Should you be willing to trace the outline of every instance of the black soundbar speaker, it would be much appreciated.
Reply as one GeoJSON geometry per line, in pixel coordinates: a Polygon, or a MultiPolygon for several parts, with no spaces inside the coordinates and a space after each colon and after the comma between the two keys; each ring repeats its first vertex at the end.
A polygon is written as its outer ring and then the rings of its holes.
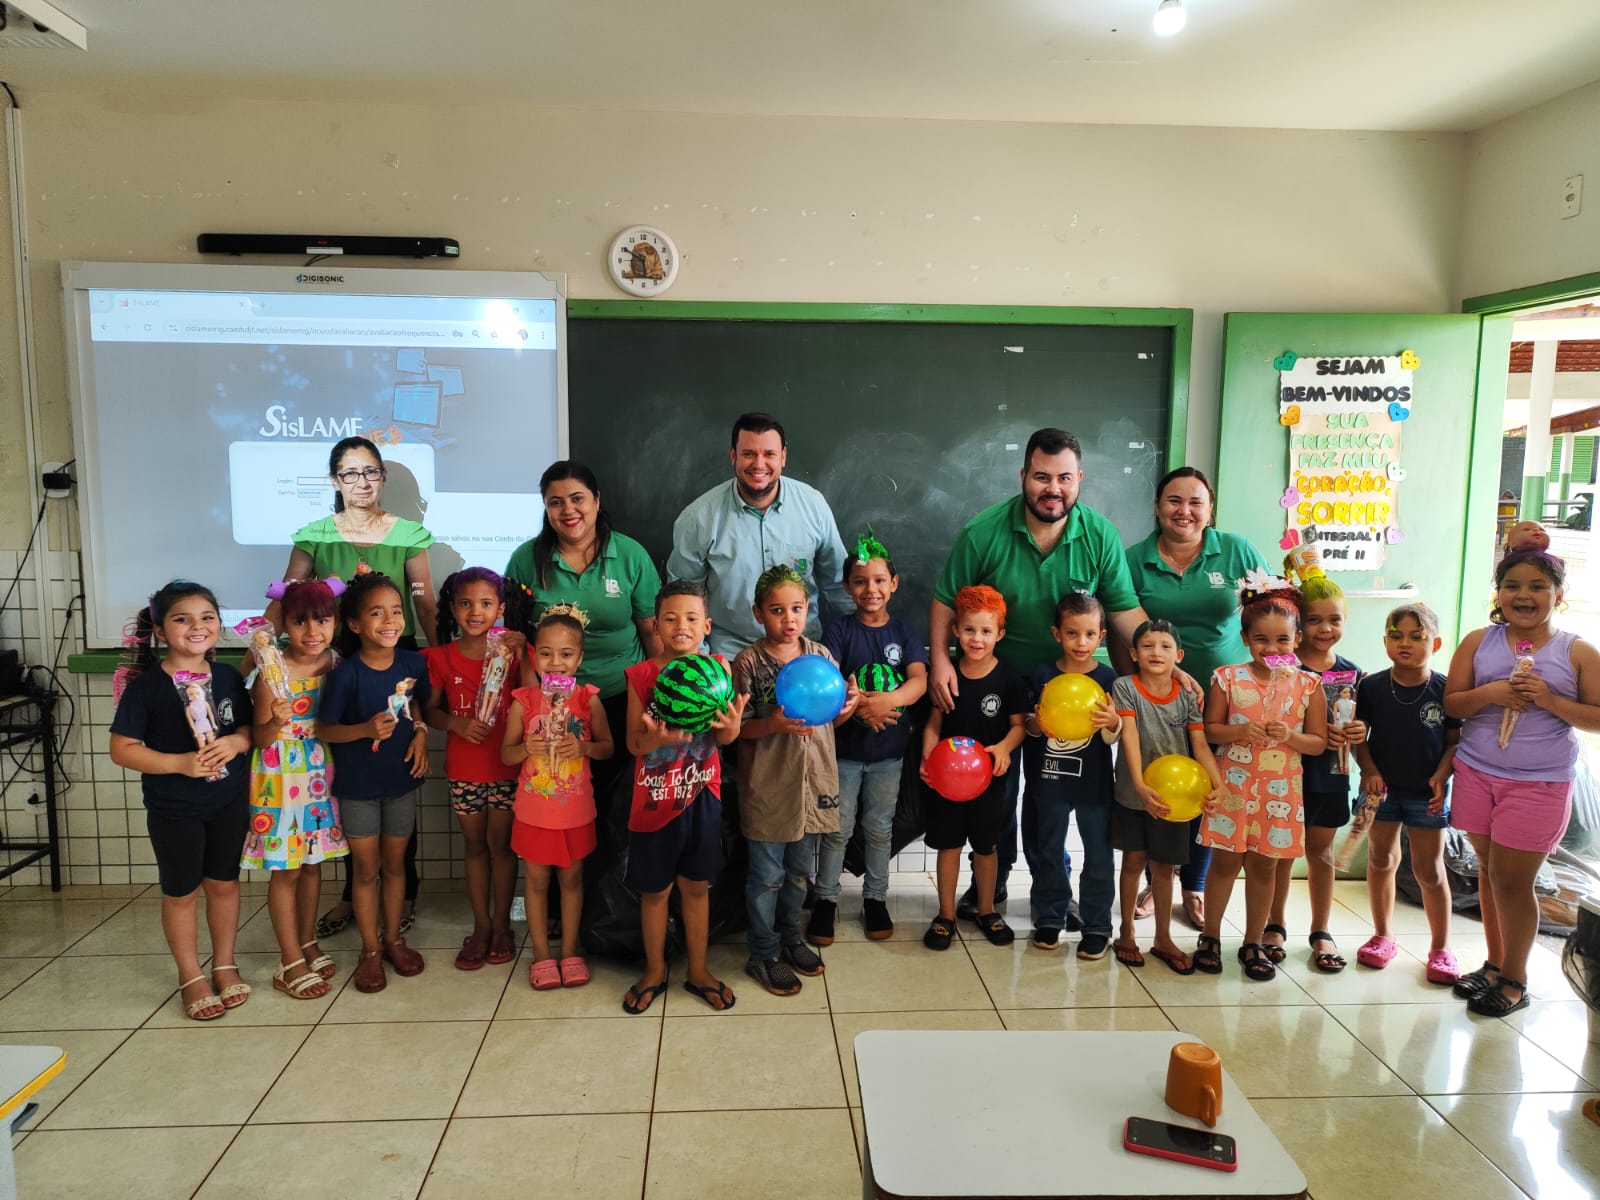
{"type": "Polygon", "coordinates": [[[459,242],[452,238],[351,235],[308,235],[205,233],[197,237],[197,249],[201,254],[309,255],[384,256],[423,258],[436,257],[457,258],[460,254],[459,242]]]}

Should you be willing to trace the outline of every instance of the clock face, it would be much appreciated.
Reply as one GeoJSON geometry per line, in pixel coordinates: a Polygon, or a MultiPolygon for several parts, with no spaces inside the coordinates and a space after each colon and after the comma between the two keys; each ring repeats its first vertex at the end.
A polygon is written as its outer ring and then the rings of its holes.
{"type": "Polygon", "coordinates": [[[623,290],[636,295],[649,297],[663,294],[675,281],[679,264],[678,252],[671,239],[660,230],[647,226],[636,226],[625,230],[617,236],[610,249],[608,264],[612,279],[623,290]]]}

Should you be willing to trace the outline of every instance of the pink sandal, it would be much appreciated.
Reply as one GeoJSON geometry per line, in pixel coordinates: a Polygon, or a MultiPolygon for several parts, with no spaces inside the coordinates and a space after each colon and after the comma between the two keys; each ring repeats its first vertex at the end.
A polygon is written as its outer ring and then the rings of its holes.
{"type": "Polygon", "coordinates": [[[560,982],[562,987],[575,987],[582,986],[590,982],[590,976],[585,960],[581,957],[574,956],[561,959],[559,965],[560,982]]]}
{"type": "Polygon", "coordinates": [[[1398,952],[1397,943],[1391,938],[1375,935],[1359,947],[1356,958],[1359,964],[1374,969],[1383,969],[1394,959],[1398,952]]]}
{"type": "Polygon", "coordinates": [[[536,961],[531,964],[529,971],[530,986],[535,990],[553,990],[563,985],[561,975],[556,959],[550,958],[536,961]]]}
{"type": "Polygon", "coordinates": [[[1448,986],[1454,985],[1460,976],[1459,964],[1452,952],[1446,948],[1429,951],[1426,969],[1426,979],[1431,983],[1448,986]]]}

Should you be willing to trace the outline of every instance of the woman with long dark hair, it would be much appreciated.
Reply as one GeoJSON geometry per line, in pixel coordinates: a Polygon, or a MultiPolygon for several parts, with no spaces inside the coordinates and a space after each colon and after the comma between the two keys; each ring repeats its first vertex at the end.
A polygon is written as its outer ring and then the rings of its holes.
{"type": "MultiPolygon", "coordinates": [[[[529,620],[535,622],[551,603],[575,603],[589,617],[579,681],[597,686],[610,729],[626,729],[627,690],[623,672],[628,666],[661,653],[654,629],[654,601],[661,584],[659,573],[642,544],[613,528],[601,501],[601,489],[592,469],[578,460],[560,460],[550,465],[539,478],[545,513],[539,535],[515,549],[504,573],[507,579],[527,592],[529,620]]],[[[615,775],[632,766],[627,754],[593,762],[596,795],[603,804],[615,775]]]]}

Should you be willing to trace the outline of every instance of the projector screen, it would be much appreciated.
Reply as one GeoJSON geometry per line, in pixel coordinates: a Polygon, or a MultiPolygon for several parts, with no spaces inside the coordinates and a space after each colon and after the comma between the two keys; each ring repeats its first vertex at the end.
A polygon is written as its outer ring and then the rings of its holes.
{"type": "Polygon", "coordinates": [[[336,441],[355,434],[378,443],[388,469],[382,508],[425,525],[437,540],[430,554],[434,585],[464,564],[502,569],[514,547],[537,532],[542,516],[536,481],[545,466],[568,453],[564,275],[362,268],[67,263],[63,267],[89,647],[116,646],[125,621],[153,590],[172,578],[194,579],[216,589],[227,626],[265,607],[264,589],[286,568],[293,533],[333,508],[327,458],[336,441]]]}

